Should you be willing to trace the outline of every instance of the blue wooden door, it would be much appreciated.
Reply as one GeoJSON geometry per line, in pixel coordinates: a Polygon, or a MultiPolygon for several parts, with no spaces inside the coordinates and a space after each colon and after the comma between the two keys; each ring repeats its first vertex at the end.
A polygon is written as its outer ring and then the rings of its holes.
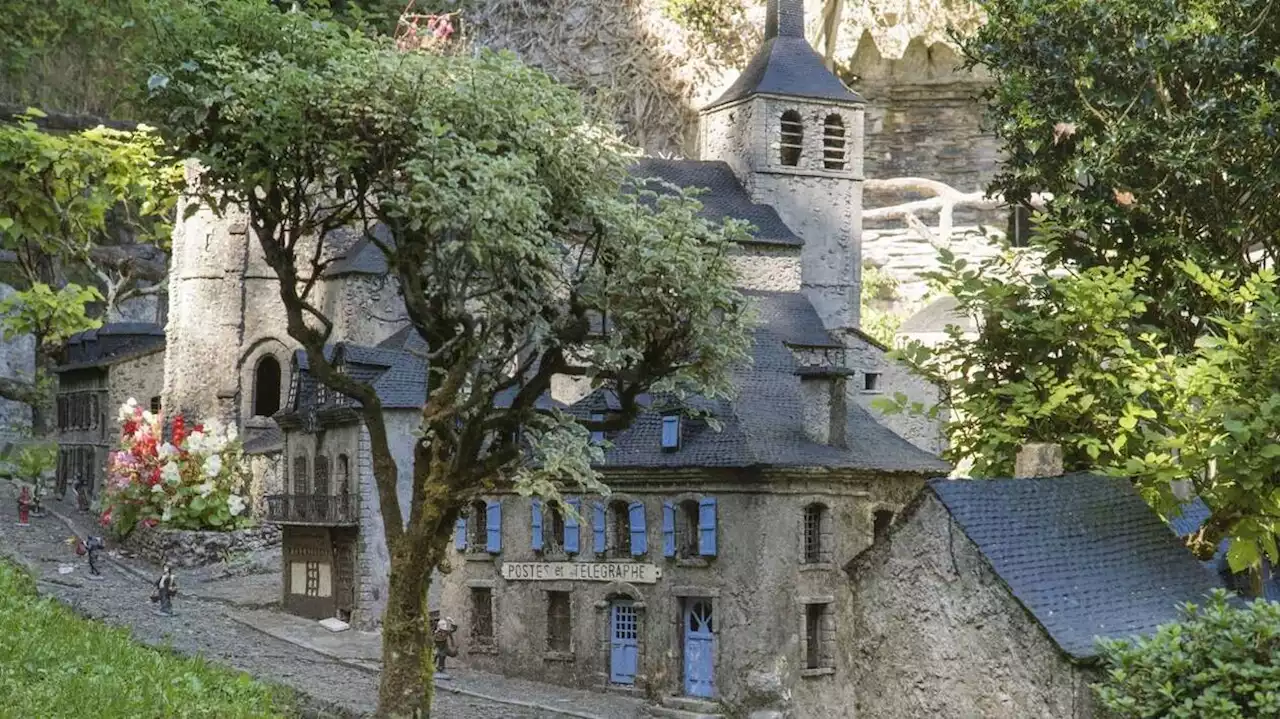
{"type": "Polygon", "coordinates": [[[714,697],[713,616],[711,599],[697,599],[686,602],[684,621],[684,651],[685,693],[690,696],[707,697],[714,697]]]}
{"type": "Polygon", "coordinates": [[[629,601],[616,601],[611,605],[610,620],[611,650],[610,655],[610,681],[616,684],[633,685],[635,681],[638,659],[638,627],[636,607],[629,601]]]}

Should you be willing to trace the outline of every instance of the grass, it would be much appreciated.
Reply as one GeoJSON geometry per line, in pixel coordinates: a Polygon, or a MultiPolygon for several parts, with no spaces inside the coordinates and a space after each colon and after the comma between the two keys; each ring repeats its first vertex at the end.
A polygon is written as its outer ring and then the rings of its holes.
{"type": "Polygon", "coordinates": [[[135,643],[126,631],[83,619],[61,603],[36,596],[34,581],[25,571],[0,560],[0,719],[63,718],[140,719],[154,717],[266,718],[290,716],[284,691],[255,681],[247,675],[220,668],[198,658],[183,658],[135,643]]]}

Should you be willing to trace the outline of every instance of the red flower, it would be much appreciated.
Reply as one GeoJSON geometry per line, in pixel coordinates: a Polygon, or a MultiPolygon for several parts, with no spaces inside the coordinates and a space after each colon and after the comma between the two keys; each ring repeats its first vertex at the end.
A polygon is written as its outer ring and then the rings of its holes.
{"type": "Polygon", "coordinates": [[[204,431],[204,425],[202,424],[197,424],[194,428],[194,432],[203,433],[204,431]]]}
{"type": "Polygon", "coordinates": [[[182,415],[178,413],[173,420],[172,440],[173,446],[180,446],[185,436],[185,423],[182,415]]]}
{"type": "Polygon", "coordinates": [[[142,522],[146,527],[150,528],[154,528],[159,522],[154,518],[147,518],[142,522]]]}
{"type": "Polygon", "coordinates": [[[123,422],[122,431],[124,435],[128,436],[136,432],[138,425],[136,421],[131,419],[128,419],[123,422]]]}
{"type": "Polygon", "coordinates": [[[149,486],[153,486],[157,484],[161,481],[161,471],[159,467],[152,470],[151,475],[148,482],[149,486]]]}
{"type": "Polygon", "coordinates": [[[105,527],[110,525],[112,520],[112,509],[109,509],[101,515],[100,521],[101,525],[105,527]]]}

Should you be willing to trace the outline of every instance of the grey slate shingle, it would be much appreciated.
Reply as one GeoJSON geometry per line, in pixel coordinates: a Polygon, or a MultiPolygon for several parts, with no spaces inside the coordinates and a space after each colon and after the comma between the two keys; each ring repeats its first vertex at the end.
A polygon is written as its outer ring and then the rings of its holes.
{"type": "Polygon", "coordinates": [[[1201,602],[1210,590],[1223,586],[1220,580],[1198,562],[1126,480],[1083,473],[1041,479],[933,480],[928,485],[1013,594],[1065,653],[1079,660],[1096,657],[1095,637],[1121,638],[1153,632],[1159,625],[1178,619],[1177,606],[1183,602],[1201,602]]]}
{"type": "Polygon", "coordinates": [[[930,333],[946,333],[948,326],[955,326],[965,332],[976,332],[977,326],[972,318],[962,313],[958,300],[950,296],[945,296],[934,301],[904,321],[897,331],[901,334],[930,333]]]}
{"type": "Polygon", "coordinates": [[[108,323],[99,328],[78,333],[70,337],[64,346],[60,364],[54,371],[61,372],[105,366],[158,351],[165,346],[165,332],[158,324],[136,322],[108,323]]]}

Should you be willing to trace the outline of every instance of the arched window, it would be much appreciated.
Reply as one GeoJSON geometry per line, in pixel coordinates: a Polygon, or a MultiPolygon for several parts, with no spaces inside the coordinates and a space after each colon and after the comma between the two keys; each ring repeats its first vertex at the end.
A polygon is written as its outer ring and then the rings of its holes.
{"type": "Polygon", "coordinates": [[[315,478],[312,493],[316,495],[325,496],[329,495],[330,491],[330,470],[328,457],[324,455],[319,455],[315,461],[315,478]]]}
{"type": "Polygon", "coordinates": [[[699,504],[697,500],[690,499],[680,502],[678,507],[676,533],[676,543],[677,555],[682,558],[691,558],[699,556],[699,504]]]}
{"type": "Polygon", "coordinates": [[[337,459],[336,474],[336,479],[339,496],[345,497],[349,496],[351,492],[349,470],[349,461],[348,456],[344,454],[340,454],[337,459]]]}
{"type": "Polygon", "coordinates": [[[780,161],[783,166],[798,166],[802,152],[803,142],[803,125],[801,115],[796,110],[788,110],[782,114],[780,132],[780,161]]]}
{"type": "Polygon", "coordinates": [[[543,526],[543,546],[548,549],[563,550],[565,545],[566,528],[564,514],[559,504],[555,502],[548,502],[547,509],[543,526]]]}
{"type": "Polygon", "coordinates": [[[471,534],[468,543],[468,549],[476,551],[483,551],[487,543],[488,529],[487,525],[488,513],[487,503],[482,500],[475,500],[470,506],[468,524],[471,534]]]}
{"type": "Polygon", "coordinates": [[[299,456],[294,459],[293,478],[293,494],[302,495],[308,494],[308,463],[306,457],[299,456]]]}
{"type": "Polygon", "coordinates": [[[275,356],[267,355],[260,360],[255,370],[254,379],[253,410],[253,416],[272,416],[280,410],[281,381],[281,367],[275,356]]]}
{"type": "Polygon", "coordinates": [[[622,501],[612,501],[608,506],[608,555],[614,557],[631,557],[631,532],[630,509],[627,503],[622,501]]]}
{"type": "Polygon", "coordinates": [[[846,146],[845,129],[842,117],[838,114],[832,113],[825,118],[823,139],[824,151],[824,168],[828,170],[844,170],[846,162],[846,146]]]}
{"type": "Polygon", "coordinates": [[[804,539],[804,563],[813,564],[830,561],[830,529],[828,525],[828,509],[824,504],[814,503],[807,506],[804,511],[803,523],[804,539]]]}

